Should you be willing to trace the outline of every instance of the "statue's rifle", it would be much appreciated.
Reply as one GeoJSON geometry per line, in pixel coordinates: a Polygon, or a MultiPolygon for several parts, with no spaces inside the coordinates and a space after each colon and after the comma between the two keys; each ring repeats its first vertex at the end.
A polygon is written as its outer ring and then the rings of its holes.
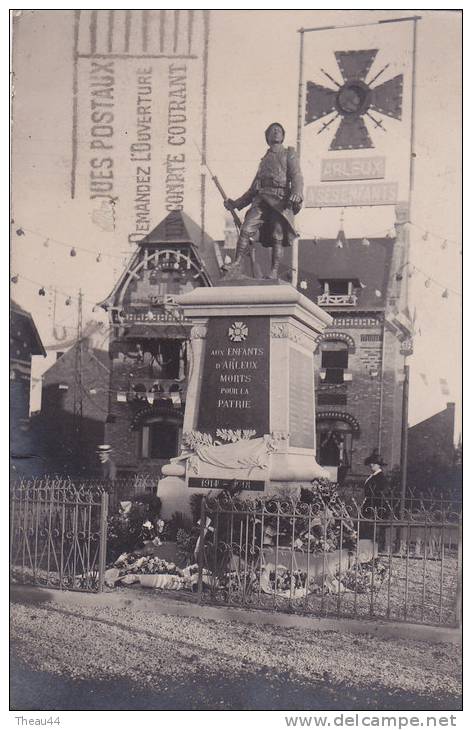
{"type": "MultiPolygon", "coordinates": [[[[211,178],[222,197],[225,203],[229,200],[217,176],[213,174],[207,163],[205,162],[205,166],[210,174],[211,178]]],[[[238,231],[241,229],[242,223],[235,209],[230,205],[229,209],[236,227],[238,231]]]]}
{"type": "MultiPolygon", "coordinates": [[[[227,204],[228,198],[217,176],[212,171],[206,161],[205,159],[203,163],[210,174],[211,178],[223,199],[227,204]]],[[[249,253],[251,261],[252,274],[256,277],[256,268],[259,268],[256,263],[254,245],[253,241],[251,240],[249,249],[249,253]]],[[[231,214],[236,227],[238,231],[241,230],[242,222],[233,206],[229,206],[228,209],[231,214]]],[[[194,143],[199,153],[203,158],[201,151],[196,143],[194,143]]]]}

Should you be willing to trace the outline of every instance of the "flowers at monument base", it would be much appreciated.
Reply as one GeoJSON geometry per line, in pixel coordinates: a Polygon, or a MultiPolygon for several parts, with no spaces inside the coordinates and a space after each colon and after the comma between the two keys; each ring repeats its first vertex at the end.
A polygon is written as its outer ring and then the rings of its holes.
{"type": "Polygon", "coordinates": [[[108,569],[105,574],[105,583],[109,586],[113,586],[119,583],[123,585],[130,585],[134,583],[139,583],[146,587],[160,588],[170,590],[181,590],[191,585],[189,579],[175,564],[154,556],[145,556],[134,553],[123,553],[115,562],[114,566],[108,569]]]}
{"type": "Polygon", "coordinates": [[[123,553],[115,562],[114,567],[119,569],[121,574],[127,573],[144,574],[167,574],[182,575],[182,570],[173,563],[162,559],[156,556],[144,556],[133,553],[123,553]]]}
{"type": "Polygon", "coordinates": [[[107,560],[111,564],[121,552],[131,552],[149,545],[160,545],[162,541],[161,537],[164,529],[165,523],[159,517],[161,506],[161,501],[155,494],[142,493],[130,500],[120,501],[118,511],[108,517],[107,530],[107,560]]]}
{"type": "Polygon", "coordinates": [[[315,591],[317,587],[313,576],[308,576],[307,572],[299,570],[290,571],[286,566],[269,563],[262,568],[261,577],[261,587],[264,592],[275,594],[280,597],[297,599],[315,591]]]}
{"type": "Polygon", "coordinates": [[[378,557],[372,561],[358,564],[341,574],[340,580],[345,590],[352,591],[358,593],[367,593],[371,591],[375,592],[379,591],[388,573],[387,565],[378,557]]]}
{"type": "MultiPolygon", "coordinates": [[[[293,600],[310,594],[363,593],[377,591],[382,584],[385,570],[379,562],[353,565],[357,535],[353,521],[337,491],[337,486],[320,479],[310,490],[302,490],[301,500],[297,503],[284,500],[256,498],[250,506],[237,495],[222,492],[217,498],[223,507],[232,507],[231,518],[223,511],[220,515],[217,535],[208,514],[203,532],[203,552],[206,562],[214,553],[218,556],[213,574],[205,568],[201,576],[201,588],[212,590],[227,598],[232,595],[269,594],[293,600]],[[235,537],[246,532],[253,537],[249,547],[235,537]],[[243,508],[249,509],[249,517],[243,508]]],[[[192,505],[193,521],[176,512],[167,523],[128,503],[122,503],[118,521],[124,538],[122,550],[109,566],[105,579],[107,586],[139,584],[147,587],[194,591],[198,590],[199,582],[197,559],[200,552],[201,531],[198,516],[201,510],[200,503],[192,505]],[[173,552],[164,549],[164,557],[159,557],[159,547],[168,541],[174,545],[173,552]],[[188,568],[178,568],[172,559],[183,565],[188,568]]]]}
{"type": "Polygon", "coordinates": [[[155,528],[158,534],[162,534],[165,526],[165,524],[164,520],[160,519],[156,521],[155,528]]]}
{"type": "Polygon", "coordinates": [[[348,570],[335,570],[327,565],[321,571],[312,565],[308,571],[296,568],[292,569],[286,565],[267,562],[261,567],[250,562],[246,563],[243,559],[234,559],[232,563],[233,569],[226,572],[217,579],[213,578],[212,585],[226,600],[243,593],[246,597],[261,593],[291,600],[301,599],[311,594],[322,595],[334,595],[342,593],[378,593],[387,575],[387,567],[380,559],[352,565],[348,570]]]}
{"type": "MultiPolygon", "coordinates": [[[[123,553],[105,573],[105,584],[109,587],[113,587],[118,584],[127,585],[138,583],[145,587],[173,590],[185,590],[194,591],[198,588],[199,574],[199,567],[196,563],[181,569],[174,564],[156,556],[143,556],[136,553],[123,553]]],[[[202,585],[209,585],[211,580],[210,570],[202,569],[202,585]]]]}

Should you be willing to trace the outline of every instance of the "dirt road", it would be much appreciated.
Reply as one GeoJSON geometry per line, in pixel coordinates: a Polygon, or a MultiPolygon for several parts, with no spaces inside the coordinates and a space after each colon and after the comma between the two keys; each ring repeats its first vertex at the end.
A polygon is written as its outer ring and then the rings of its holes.
{"type": "Polygon", "coordinates": [[[11,709],[102,710],[160,709],[175,710],[311,710],[336,709],[459,710],[461,705],[461,652],[458,646],[377,638],[334,632],[321,632],[271,626],[259,626],[178,616],[157,615],[149,611],[121,608],[80,606],[74,609],[45,603],[38,605],[14,603],[11,610],[11,644],[12,650],[11,709]]]}

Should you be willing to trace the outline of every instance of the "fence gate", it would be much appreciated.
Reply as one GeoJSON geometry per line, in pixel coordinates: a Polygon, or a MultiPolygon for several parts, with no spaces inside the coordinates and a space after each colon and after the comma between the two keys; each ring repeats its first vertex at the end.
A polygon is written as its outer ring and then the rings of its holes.
{"type": "Polygon", "coordinates": [[[25,480],[13,485],[11,489],[10,514],[10,569],[12,579],[18,582],[35,584],[63,589],[95,592],[102,591],[106,558],[108,495],[102,488],[86,489],[75,486],[72,482],[58,479],[25,480]]]}

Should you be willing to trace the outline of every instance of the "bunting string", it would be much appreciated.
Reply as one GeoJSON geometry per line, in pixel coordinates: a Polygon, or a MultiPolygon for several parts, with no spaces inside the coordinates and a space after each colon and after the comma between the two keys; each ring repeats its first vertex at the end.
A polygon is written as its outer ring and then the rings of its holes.
{"type": "Polygon", "coordinates": [[[400,281],[403,276],[403,272],[406,270],[407,275],[411,278],[414,274],[420,274],[424,279],[425,288],[429,288],[432,285],[443,290],[442,298],[448,298],[449,294],[452,294],[458,297],[461,297],[461,293],[447,285],[442,283],[415,265],[408,261],[396,271],[396,279],[400,281]]]}
{"type": "MultiPolygon", "coordinates": [[[[104,258],[121,259],[124,267],[128,264],[135,252],[128,254],[128,258],[123,258],[123,254],[115,254],[98,251],[64,241],[18,224],[12,220],[16,234],[19,238],[31,235],[41,240],[44,247],[48,248],[52,245],[57,245],[68,249],[71,257],[76,259],[78,252],[82,252],[93,255],[97,264],[101,263],[104,258]]],[[[407,271],[410,278],[415,274],[421,275],[424,279],[425,288],[429,288],[432,285],[442,290],[442,298],[447,299],[450,294],[460,297],[461,293],[441,282],[411,262],[407,262],[396,273],[397,280],[401,280],[403,268],[408,267],[407,271]]],[[[440,249],[445,250],[453,246],[462,245],[452,238],[445,238],[441,235],[423,227],[412,221],[408,220],[401,223],[397,223],[395,227],[408,225],[412,226],[422,234],[420,238],[424,242],[437,241],[440,245],[440,249]]],[[[50,286],[46,288],[42,283],[15,272],[11,277],[11,283],[16,284],[20,280],[39,286],[38,294],[45,297],[50,286]]],[[[370,234],[370,238],[396,238],[396,229],[392,227],[370,234]]],[[[79,298],[54,287],[64,297],[66,306],[70,305],[79,298]]],[[[370,245],[369,237],[363,237],[362,242],[366,247],[370,245]]],[[[84,298],[84,301],[93,306],[97,303],[84,298]]],[[[316,244],[320,237],[314,236],[312,241],[316,244]]]]}
{"type": "MultiPolygon", "coordinates": [[[[76,257],[78,252],[82,252],[94,256],[96,262],[100,263],[104,258],[119,259],[123,260],[123,253],[119,254],[109,253],[99,250],[92,249],[58,239],[40,232],[18,224],[12,221],[16,235],[19,237],[25,237],[29,234],[39,239],[44,247],[48,248],[51,244],[60,246],[64,248],[68,248],[71,258],[76,257]]],[[[412,220],[396,223],[396,227],[409,225],[416,229],[421,235],[420,240],[427,243],[437,242],[441,250],[449,250],[452,248],[459,248],[462,254],[462,243],[453,237],[438,233],[429,228],[420,225],[416,222],[412,220]]],[[[363,239],[367,242],[369,238],[396,238],[396,233],[395,226],[390,226],[369,234],[370,235],[363,239]]],[[[130,258],[134,253],[134,251],[125,254],[130,258]]],[[[319,240],[321,236],[313,236],[314,241],[319,240]]]]}
{"type": "MultiPolygon", "coordinates": [[[[41,240],[44,247],[49,248],[51,244],[54,244],[69,249],[70,255],[72,257],[76,257],[79,251],[93,255],[97,263],[100,263],[103,258],[123,259],[123,253],[119,254],[107,253],[99,250],[95,250],[80,246],[74,243],[66,242],[18,224],[13,221],[11,222],[14,226],[16,235],[19,237],[26,237],[26,233],[36,237],[41,240]]],[[[130,253],[129,256],[134,255],[130,253]]]]}
{"type": "MultiPolygon", "coordinates": [[[[19,280],[20,280],[39,287],[38,292],[38,296],[46,296],[47,293],[54,290],[65,298],[65,305],[70,306],[74,300],[78,302],[79,295],[71,295],[67,292],[58,288],[54,285],[50,285],[46,287],[43,283],[29,278],[18,273],[16,273],[11,276],[10,280],[13,284],[17,284],[19,280]]],[[[82,296],[82,301],[93,306],[91,308],[98,308],[97,302],[82,296]]]]}

